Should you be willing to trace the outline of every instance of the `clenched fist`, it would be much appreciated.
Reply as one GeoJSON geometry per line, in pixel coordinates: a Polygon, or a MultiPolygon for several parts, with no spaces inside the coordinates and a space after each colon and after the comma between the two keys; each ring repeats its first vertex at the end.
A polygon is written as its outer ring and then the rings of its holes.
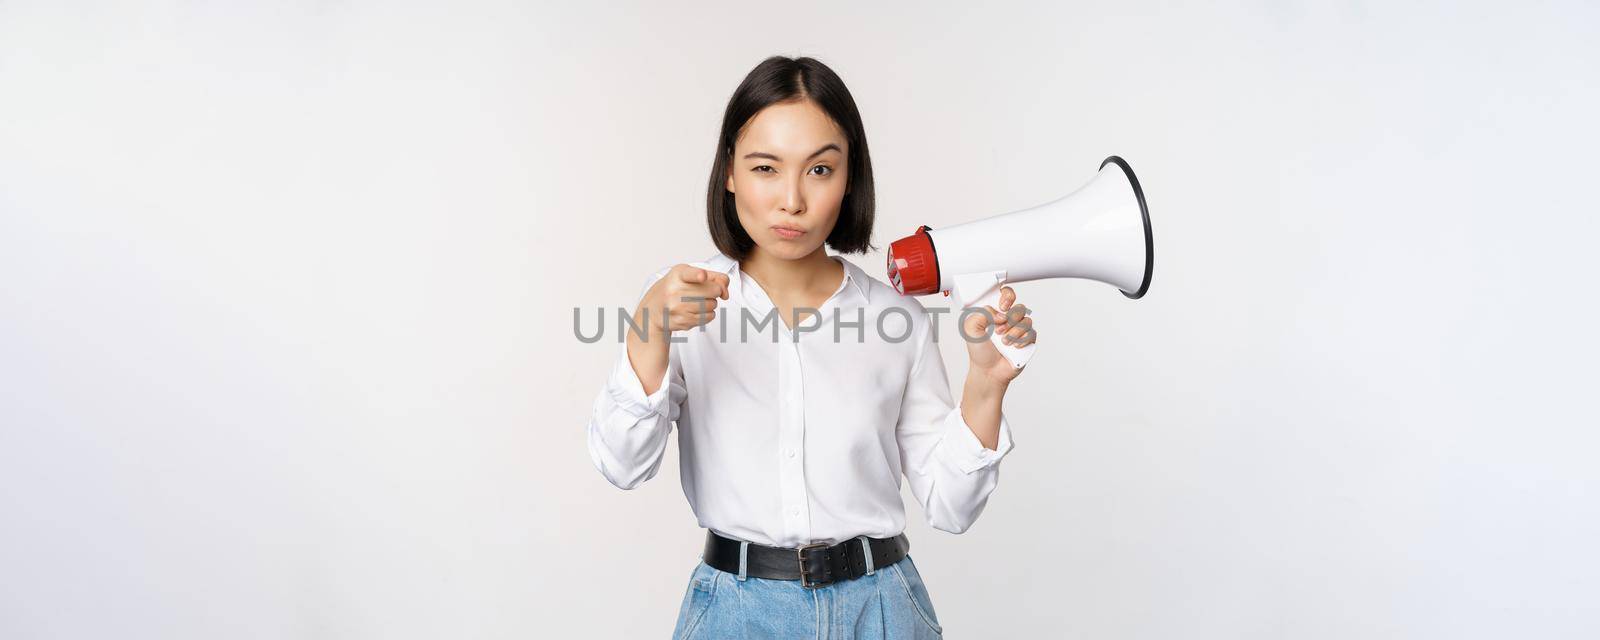
{"type": "MultiPolygon", "coordinates": [[[[992,306],[983,307],[986,313],[965,315],[962,327],[963,337],[989,336],[991,330],[1004,336],[1004,343],[1020,347],[1035,343],[1038,339],[1029,307],[1017,302],[1017,297],[1012,287],[1004,286],[1001,291],[998,310],[992,306]]],[[[975,340],[968,338],[967,343],[970,362],[969,373],[981,373],[987,381],[1000,385],[1007,384],[1023,371],[1013,366],[995,347],[989,339],[975,340]]]]}
{"type": "Polygon", "coordinates": [[[634,314],[635,321],[647,320],[651,333],[686,330],[709,323],[715,316],[718,298],[726,300],[728,295],[729,276],[724,273],[713,272],[686,264],[678,264],[673,267],[646,292],[634,314]]]}

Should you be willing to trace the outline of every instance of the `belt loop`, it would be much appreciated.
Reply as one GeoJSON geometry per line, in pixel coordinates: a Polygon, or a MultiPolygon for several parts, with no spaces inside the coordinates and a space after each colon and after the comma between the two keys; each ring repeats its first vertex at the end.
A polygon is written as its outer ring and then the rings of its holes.
{"type": "Polygon", "coordinates": [[[736,579],[742,582],[747,580],[747,569],[748,549],[750,542],[741,540],[739,558],[739,571],[736,579]]]}
{"type": "Polygon", "coordinates": [[[857,536],[861,541],[864,557],[865,557],[866,575],[874,575],[875,571],[874,559],[870,545],[869,540],[865,535],[857,536]]]}

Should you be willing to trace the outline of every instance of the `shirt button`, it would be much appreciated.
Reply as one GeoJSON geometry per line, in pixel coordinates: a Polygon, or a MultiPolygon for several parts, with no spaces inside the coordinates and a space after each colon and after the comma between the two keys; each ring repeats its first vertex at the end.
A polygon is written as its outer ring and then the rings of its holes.
{"type": "Polygon", "coordinates": [[[790,450],[787,450],[787,455],[789,458],[793,458],[796,456],[796,452],[792,449],[788,449],[790,450]]]}
{"type": "Polygon", "coordinates": [[[791,515],[798,516],[799,514],[799,510],[797,509],[792,509],[791,511],[791,515]]]}

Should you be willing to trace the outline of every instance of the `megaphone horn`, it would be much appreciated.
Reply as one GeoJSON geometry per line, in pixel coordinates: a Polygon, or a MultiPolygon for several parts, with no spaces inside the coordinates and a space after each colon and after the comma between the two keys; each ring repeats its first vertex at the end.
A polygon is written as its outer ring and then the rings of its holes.
{"type": "MultiPolygon", "coordinates": [[[[904,295],[924,295],[941,291],[953,295],[961,308],[997,306],[1002,285],[1048,278],[1083,278],[1117,286],[1127,298],[1138,299],[1148,292],[1153,270],[1153,238],[1143,190],[1128,163],[1116,155],[1105,159],[1094,178],[1070,194],[1038,206],[936,230],[924,225],[911,235],[891,243],[887,257],[889,281],[904,295]]],[[[1002,333],[990,337],[999,350],[1019,369],[1031,359],[1035,344],[1019,348],[1004,344],[1002,333]]]]}

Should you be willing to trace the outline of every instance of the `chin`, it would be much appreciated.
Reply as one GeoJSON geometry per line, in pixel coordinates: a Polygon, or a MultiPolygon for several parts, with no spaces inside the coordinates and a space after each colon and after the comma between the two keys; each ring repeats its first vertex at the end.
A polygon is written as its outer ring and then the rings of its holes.
{"type": "Polygon", "coordinates": [[[793,260],[803,258],[817,251],[818,245],[802,244],[789,241],[778,240],[762,246],[762,249],[772,256],[784,259],[793,260]]]}

